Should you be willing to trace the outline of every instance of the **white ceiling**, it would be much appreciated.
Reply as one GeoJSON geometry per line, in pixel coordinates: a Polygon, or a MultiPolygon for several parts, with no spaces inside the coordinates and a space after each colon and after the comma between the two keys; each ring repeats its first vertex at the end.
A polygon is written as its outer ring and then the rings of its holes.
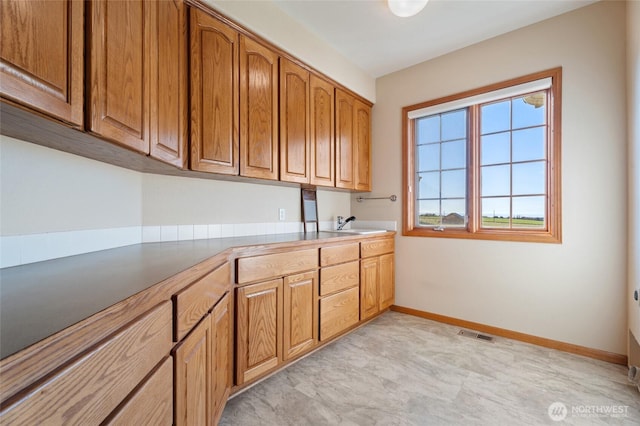
{"type": "Polygon", "coordinates": [[[390,13],[385,0],[270,0],[279,8],[373,77],[381,76],[493,37],[593,3],[599,0],[431,0],[418,15],[408,18],[399,18],[390,13]]]}

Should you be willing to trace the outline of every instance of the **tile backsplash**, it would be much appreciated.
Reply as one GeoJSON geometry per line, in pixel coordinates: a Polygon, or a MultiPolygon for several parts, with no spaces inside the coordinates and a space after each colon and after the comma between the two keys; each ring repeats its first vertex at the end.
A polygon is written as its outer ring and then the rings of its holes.
{"type": "MultiPolygon", "coordinates": [[[[292,233],[303,232],[304,228],[302,222],[271,222],[267,223],[216,224],[139,226],[60,232],[11,236],[0,236],[0,268],[4,268],[53,259],[141,243],[178,241],[204,239],[292,233]]],[[[357,228],[374,228],[396,230],[396,221],[358,221],[357,228]]],[[[331,221],[324,221],[319,224],[322,231],[334,230],[336,224],[331,221]]]]}

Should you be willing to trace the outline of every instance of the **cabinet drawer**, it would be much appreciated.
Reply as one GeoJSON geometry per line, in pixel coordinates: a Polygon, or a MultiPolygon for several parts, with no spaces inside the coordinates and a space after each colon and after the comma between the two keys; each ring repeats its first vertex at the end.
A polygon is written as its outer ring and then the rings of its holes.
{"type": "Polygon", "coordinates": [[[172,425],[173,419],[173,363],[171,357],[167,357],[161,365],[146,382],[142,385],[132,397],[106,424],[111,425],[120,425],[124,426],[131,425],[172,425]]]}
{"type": "Polygon", "coordinates": [[[343,264],[322,268],[320,274],[320,296],[324,296],[359,284],[359,261],[357,260],[343,264]]]}
{"type": "Polygon", "coordinates": [[[359,288],[355,287],[330,296],[320,299],[320,341],[326,340],[346,330],[359,322],[359,288]]]}
{"type": "Polygon", "coordinates": [[[100,424],[170,351],[172,343],[172,304],[167,301],[152,310],[135,322],[100,344],[92,351],[78,358],[68,366],[58,371],[38,386],[28,390],[27,396],[8,407],[3,407],[3,411],[0,415],[0,424],[100,424]]]}
{"type": "Polygon", "coordinates": [[[363,258],[394,252],[394,238],[387,238],[383,239],[369,241],[361,243],[361,257],[363,258]]]}
{"type": "Polygon", "coordinates": [[[356,260],[359,258],[359,243],[351,243],[353,244],[340,245],[338,246],[324,247],[320,249],[320,262],[321,266],[325,266],[356,260]]]}
{"type": "Polygon", "coordinates": [[[176,342],[182,340],[186,335],[200,320],[224,295],[229,290],[230,284],[230,265],[226,263],[177,294],[173,296],[176,310],[176,317],[174,339],[176,342]]]}
{"type": "Polygon", "coordinates": [[[246,283],[259,280],[283,276],[318,268],[318,253],[317,249],[308,249],[282,253],[251,257],[237,259],[237,284],[246,283]]]}

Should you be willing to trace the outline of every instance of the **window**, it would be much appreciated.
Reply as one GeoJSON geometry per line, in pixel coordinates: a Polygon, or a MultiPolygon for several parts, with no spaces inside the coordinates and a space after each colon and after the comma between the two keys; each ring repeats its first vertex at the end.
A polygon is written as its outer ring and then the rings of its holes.
{"type": "Polygon", "coordinates": [[[561,69],[557,68],[467,92],[403,108],[404,178],[404,235],[540,242],[561,242],[560,187],[561,69]]]}

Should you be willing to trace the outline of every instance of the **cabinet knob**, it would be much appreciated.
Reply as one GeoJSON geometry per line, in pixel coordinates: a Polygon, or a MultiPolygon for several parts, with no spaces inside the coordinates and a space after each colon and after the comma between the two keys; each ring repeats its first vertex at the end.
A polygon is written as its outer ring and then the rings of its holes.
{"type": "Polygon", "coordinates": [[[635,301],[638,301],[639,299],[639,292],[640,291],[636,290],[635,289],[634,294],[633,296],[635,301]]]}

